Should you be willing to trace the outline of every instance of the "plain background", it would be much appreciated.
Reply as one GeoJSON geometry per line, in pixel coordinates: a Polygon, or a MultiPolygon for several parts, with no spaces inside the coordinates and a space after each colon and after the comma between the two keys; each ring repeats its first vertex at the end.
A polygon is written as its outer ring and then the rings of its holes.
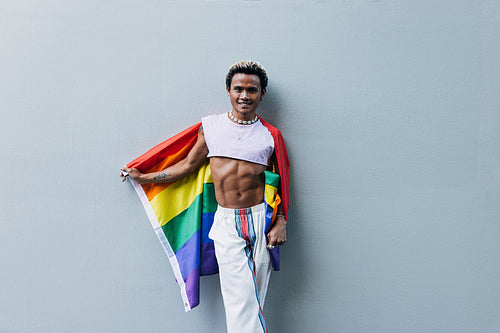
{"type": "Polygon", "coordinates": [[[224,85],[226,71],[236,60],[255,59],[267,68],[271,80],[260,114],[283,131],[292,164],[292,192],[288,234],[289,242],[282,249],[282,270],[272,276],[265,311],[270,332],[500,332],[500,5],[499,1],[318,1],[205,1],[1,0],[0,5],[0,146],[2,185],[0,191],[0,332],[224,332],[225,322],[217,275],[202,280],[202,304],[185,314],[173,273],[131,185],[119,182],[119,168],[158,143],[200,120],[201,116],[227,111],[230,106],[224,85]]]}

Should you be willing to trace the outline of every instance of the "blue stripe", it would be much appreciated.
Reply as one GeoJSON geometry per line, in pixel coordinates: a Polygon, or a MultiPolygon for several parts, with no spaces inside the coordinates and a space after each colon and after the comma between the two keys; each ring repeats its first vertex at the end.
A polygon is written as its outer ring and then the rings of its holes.
{"type": "Polygon", "coordinates": [[[238,234],[240,238],[244,238],[243,237],[241,229],[241,221],[239,213],[239,210],[235,210],[235,224],[237,231],[238,234]]]}
{"type": "Polygon", "coordinates": [[[215,213],[211,212],[213,213],[202,213],[201,222],[201,242],[202,244],[213,243],[213,240],[208,237],[208,235],[213,224],[214,218],[215,213]]]}
{"type": "Polygon", "coordinates": [[[200,230],[197,230],[192,236],[175,254],[178,262],[182,277],[185,279],[193,270],[199,267],[200,263],[200,250],[199,246],[200,242],[200,230]]]}
{"type": "Polygon", "coordinates": [[[265,208],[265,232],[267,233],[269,230],[272,224],[272,220],[273,210],[271,206],[266,202],[264,200],[265,208]]]}

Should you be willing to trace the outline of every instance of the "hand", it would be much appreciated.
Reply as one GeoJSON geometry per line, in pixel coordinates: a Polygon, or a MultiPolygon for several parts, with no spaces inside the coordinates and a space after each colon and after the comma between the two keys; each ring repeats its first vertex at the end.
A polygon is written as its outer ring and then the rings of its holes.
{"type": "Polygon", "coordinates": [[[132,179],[140,183],[140,181],[142,174],[138,169],[134,168],[130,169],[132,168],[123,167],[121,170],[120,177],[122,178],[122,182],[124,182],[125,181],[127,176],[128,176],[132,179]]]}
{"type": "Polygon", "coordinates": [[[268,246],[280,246],[284,244],[287,240],[286,235],[286,219],[282,216],[278,216],[276,221],[275,223],[271,228],[267,235],[268,241],[268,246]]]}

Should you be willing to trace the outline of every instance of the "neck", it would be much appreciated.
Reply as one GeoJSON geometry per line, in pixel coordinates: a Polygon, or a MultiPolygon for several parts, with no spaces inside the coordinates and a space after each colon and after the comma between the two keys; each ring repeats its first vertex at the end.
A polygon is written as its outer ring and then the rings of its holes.
{"type": "Polygon", "coordinates": [[[236,118],[240,120],[247,121],[253,120],[256,116],[256,115],[255,111],[250,113],[243,113],[239,112],[234,109],[232,109],[231,112],[232,115],[236,118]]]}
{"type": "Polygon", "coordinates": [[[253,124],[258,121],[258,117],[255,114],[255,112],[251,114],[255,115],[254,116],[252,119],[248,120],[243,120],[234,116],[233,113],[234,110],[230,110],[232,111],[228,112],[228,118],[232,121],[239,124],[245,125],[249,125],[253,124]]]}

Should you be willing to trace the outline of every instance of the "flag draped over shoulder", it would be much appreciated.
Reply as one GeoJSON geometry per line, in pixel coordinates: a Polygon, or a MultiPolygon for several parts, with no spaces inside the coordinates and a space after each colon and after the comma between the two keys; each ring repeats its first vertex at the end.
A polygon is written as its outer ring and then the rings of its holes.
{"type": "MultiPolygon", "coordinates": [[[[199,292],[200,276],[219,273],[213,242],[208,236],[217,208],[215,193],[208,160],[192,174],[174,182],[159,184],[140,184],[130,179],[145,209],[152,226],[168,257],[181,292],[185,310],[188,311],[199,304],[199,292]]],[[[144,174],[162,170],[185,158],[196,141],[201,124],[200,122],[156,146],[127,165],[130,168],[136,168],[144,174]]],[[[282,203],[287,216],[288,208],[288,191],[289,165],[283,138],[277,129],[262,121],[270,131],[275,141],[275,153],[279,175],[269,171],[265,172],[266,183],[265,187],[266,229],[270,228],[276,216],[277,206],[282,203]]],[[[274,269],[279,270],[279,247],[270,251],[274,269]]]]}

